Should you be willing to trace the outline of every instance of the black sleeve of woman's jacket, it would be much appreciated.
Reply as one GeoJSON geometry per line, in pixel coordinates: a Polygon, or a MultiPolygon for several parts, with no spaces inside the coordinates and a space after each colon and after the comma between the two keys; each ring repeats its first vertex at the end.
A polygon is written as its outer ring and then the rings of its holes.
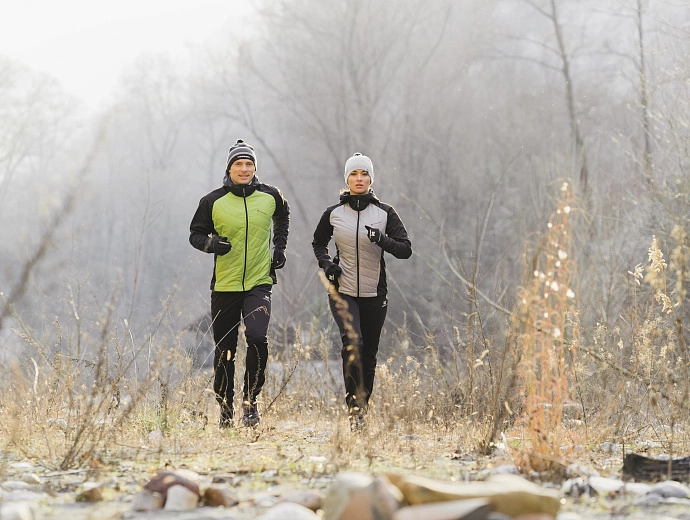
{"type": "Polygon", "coordinates": [[[328,246],[333,234],[333,227],[330,222],[330,217],[332,208],[328,208],[323,214],[317,226],[313,236],[312,247],[320,268],[324,269],[328,267],[332,262],[331,256],[329,255],[328,246]]]}
{"type": "Polygon", "coordinates": [[[276,188],[276,193],[273,194],[276,201],[276,208],[272,218],[273,224],[273,243],[275,250],[279,250],[285,252],[287,246],[289,227],[289,214],[290,212],[288,202],[283,196],[281,191],[276,188]]]}
{"type": "Polygon", "coordinates": [[[209,249],[211,242],[209,236],[218,235],[214,227],[212,218],[213,198],[207,196],[202,198],[190,224],[190,232],[189,241],[192,246],[201,251],[211,253],[209,249]]]}
{"type": "Polygon", "coordinates": [[[387,211],[388,214],[385,235],[382,235],[378,245],[386,252],[399,259],[408,259],[412,254],[412,247],[404,225],[398,214],[393,207],[388,206],[387,211]]]}

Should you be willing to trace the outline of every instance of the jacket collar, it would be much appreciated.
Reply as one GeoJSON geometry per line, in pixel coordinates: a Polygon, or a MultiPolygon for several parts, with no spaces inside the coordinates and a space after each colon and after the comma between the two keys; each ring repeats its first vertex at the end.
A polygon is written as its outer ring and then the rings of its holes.
{"type": "Polygon", "coordinates": [[[224,179],[223,183],[226,188],[226,190],[230,192],[239,197],[247,197],[254,193],[259,186],[260,182],[257,176],[255,175],[250,183],[246,185],[239,185],[232,182],[227,174],[224,179]]]}
{"type": "Polygon", "coordinates": [[[340,198],[341,204],[348,204],[353,210],[357,211],[361,211],[365,209],[369,204],[378,200],[373,191],[369,189],[369,192],[361,195],[352,195],[349,191],[345,191],[341,194],[340,198]]]}

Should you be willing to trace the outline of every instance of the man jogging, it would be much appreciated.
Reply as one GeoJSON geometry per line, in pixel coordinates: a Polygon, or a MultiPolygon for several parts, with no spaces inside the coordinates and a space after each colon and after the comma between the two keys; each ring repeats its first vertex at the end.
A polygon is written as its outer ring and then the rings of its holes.
{"type": "Polygon", "coordinates": [[[289,225],[289,207],[280,190],[273,186],[261,183],[255,174],[257,162],[254,149],[239,139],[229,150],[223,186],[209,193],[201,199],[190,226],[190,244],[203,252],[214,254],[214,268],[211,283],[211,304],[213,333],[215,345],[214,362],[214,391],[220,407],[220,428],[228,428],[233,425],[234,373],[240,321],[244,320],[247,349],[243,393],[243,426],[256,426],[260,420],[256,401],[264,383],[268,351],[267,332],[270,319],[272,285],[277,282],[275,271],[284,267],[289,225]],[[271,235],[273,244],[271,255],[271,235]]]}

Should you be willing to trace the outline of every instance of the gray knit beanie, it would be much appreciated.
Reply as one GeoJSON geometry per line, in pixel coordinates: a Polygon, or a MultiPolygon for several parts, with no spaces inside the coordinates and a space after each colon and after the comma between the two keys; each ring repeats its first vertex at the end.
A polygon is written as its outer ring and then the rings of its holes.
{"type": "Polygon", "coordinates": [[[255,153],[253,147],[245,143],[242,139],[238,139],[234,145],[229,149],[226,168],[226,173],[229,172],[231,165],[236,161],[240,159],[247,159],[252,161],[256,169],[257,163],[255,153]]]}
{"type": "Polygon", "coordinates": [[[349,175],[352,171],[360,169],[368,172],[371,180],[372,185],[374,181],[374,173],[373,164],[370,158],[360,153],[356,153],[346,161],[344,175],[345,184],[347,184],[349,175]]]}

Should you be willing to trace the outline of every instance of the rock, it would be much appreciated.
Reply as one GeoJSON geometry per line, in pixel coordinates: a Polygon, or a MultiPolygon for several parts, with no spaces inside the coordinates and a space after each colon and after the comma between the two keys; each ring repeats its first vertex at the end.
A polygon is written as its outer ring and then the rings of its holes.
{"type": "Polygon", "coordinates": [[[104,483],[92,482],[85,482],[82,487],[81,491],[78,492],[76,499],[77,501],[81,501],[94,502],[103,500],[103,493],[104,483]]]}
{"type": "Polygon", "coordinates": [[[163,471],[156,474],[144,485],[144,489],[159,493],[165,498],[167,497],[167,492],[170,487],[174,485],[182,485],[197,495],[197,498],[200,494],[199,483],[176,472],[163,471]]]}
{"type": "Polygon", "coordinates": [[[145,489],[134,495],[132,502],[132,510],[143,512],[147,512],[163,508],[164,498],[160,493],[150,491],[145,489]]]}
{"type": "Polygon", "coordinates": [[[643,495],[649,493],[652,487],[651,485],[644,483],[640,483],[630,482],[625,484],[621,491],[622,492],[634,495],[643,495]]]}
{"type": "Polygon", "coordinates": [[[492,475],[503,474],[510,474],[519,475],[520,473],[519,469],[514,465],[501,465],[495,467],[486,469],[479,472],[478,477],[479,480],[484,480],[492,475]]]}
{"type": "Polygon", "coordinates": [[[353,491],[364,488],[373,482],[373,477],[361,473],[351,472],[340,472],[334,478],[328,489],[323,506],[324,512],[324,516],[330,520],[336,519],[353,491]]]}
{"type": "Polygon", "coordinates": [[[26,483],[30,485],[38,485],[43,483],[39,476],[35,473],[24,473],[21,478],[21,481],[26,483]]]}
{"type": "Polygon", "coordinates": [[[493,508],[487,499],[471,499],[467,500],[459,500],[433,503],[403,507],[393,513],[391,520],[485,520],[493,508]]]}
{"type": "Polygon", "coordinates": [[[633,503],[636,506],[655,506],[659,504],[662,499],[660,495],[654,494],[648,494],[643,496],[636,499],[633,503]]]}
{"type": "Polygon", "coordinates": [[[611,454],[617,454],[622,452],[621,444],[617,444],[607,441],[605,441],[598,446],[599,450],[604,453],[611,454]]]}
{"type": "Polygon", "coordinates": [[[33,464],[32,464],[28,462],[16,462],[10,464],[9,467],[13,469],[20,469],[27,470],[33,468],[33,464]]]}
{"type": "Polygon", "coordinates": [[[618,492],[624,486],[624,482],[619,479],[608,478],[596,476],[591,476],[588,481],[590,487],[600,495],[605,495],[614,492],[618,492]]]}
{"type": "Polygon", "coordinates": [[[8,480],[1,484],[2,489],[7,491],[28,490],[35,490],[36,486],[23,481],[15,480],[8,480]]]}
{"type": "Polygon", "coordinates": [[[330,520],[366,520],[382,518],[387,518],[402,505],[403,497],[399,489],[392,485],[387,477],[382,475],[375,478],[361,474],[349,472],[345,472],[337,475],[328,491],[323,505],[324,517],[330,520]]]}
{"type": "Polygon", "coordinates": [[[205,506],[218,507],[231,507],[237,505],[239,501],[230,486],[217,484],[213,484],[204,491],[203,498],[203,502],[205,506]]]}
{"type": "Polygon", "coordinates": [[[474,498],[487,498],[497,512],[514,516],[531,513],[545,513],[556,515],[560,506],[560,494],[553,489],[545,489],[519,476],[513,475],[493,475],[487,481],[481,482],[451,483],[410,475],[387,474],[393,484],[401,490],[408,503],[412,505],[451,500],[462,500],[474,498]]]}
{"type": "Polygon", "coordinates": [[[582,516],[580,514],[573,512],[562,512],[564,513],[559,513],[558,517],[557,515],[557,520],[582,520],[582,516]]]}
{"type": "Polygon", "coordinates": [[[323,508],[324,496],[321,492],[314,490],[303,490],[299,491],[293,491],[283,494],[279,499],[279,503],[286,502],[296,503],[305,507],[313,511],[316,511],[323,508]]]}
{"type": "Polygon", "coordinates": [[[663,498],[679,498],[684,499],[690,497],[690,488],[687,486],[675,481],[662,481],[664,482],[659,482],[653,485],[649,491],[650,494],[655,494],[660,496],[663,498]]]}
{"type": "Polygon", "coordinates": [[[15,490],[2,495],[2,500],[6,502],[30,502],[37,501],[47,496],[45,493],[38,493],[33,491],[27,490],[15,490]]]}
{"type": "Polygon", "coordinates": [[[564,495],[571,496],[576,498],[585,495],[589,496],[590,492],[590,485],[585,479],[581,477],[570,479],[564,482],[561,487],[561,493],[564,495]]]}
{"type": "Polygon", "coordinates": [[[320,517],[311,510],[298,504],[289,502],[284,502],[278,504],[262,515],[257,518],[257,520],[320,520],[320,517]]]}
{"type": "Polygon", "coordinates": [[[201,480],[200,475],[195,471],[184,468],[178,468],[173,471],[173,473],[189,480],[199,485],[201,480]]]}
{"type": "Polygon", "coordinates": [[[36,512],[33,504],[25,502],[6,502],[1,504],[0,505],[0,518],[3,520],[34,520],[36,517],[36,512]]]}
{"type": "Polygon", "coordinates": [[[165,440],[165,436],[164,435],[160,429],[156,429],[148,434],[148,440],[150,444],[154,445],[158,445],[162,444],[165,440]]]}
{"type": "Polygon", "coordinates": [[[175,511],[184,511],[194,509],[198,507],[200,495],[196,493],[185,486],[180,484],[174,484],[167,489],[167,494],[164,506],[164,510],[175,511]]]}

